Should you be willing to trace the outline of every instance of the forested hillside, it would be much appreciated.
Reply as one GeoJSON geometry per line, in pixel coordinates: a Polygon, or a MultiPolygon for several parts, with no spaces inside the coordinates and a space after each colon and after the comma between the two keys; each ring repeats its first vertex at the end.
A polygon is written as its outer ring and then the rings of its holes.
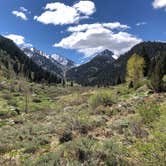
{"type": "Polygon", "coordinates": [[[17,75],[22,74],[27,78],[32,81],[39,82],[43,81],[51,83],[59,83],[60,81],[60,80],[56,75],[44,70],[35,63],[22,52],[13,42],[13,41],[10,40],[1,36],[0,37],[0,62],[2,71],[4,75],[8,75],[8,74],[11,70],[15,74],[17,75]]]}

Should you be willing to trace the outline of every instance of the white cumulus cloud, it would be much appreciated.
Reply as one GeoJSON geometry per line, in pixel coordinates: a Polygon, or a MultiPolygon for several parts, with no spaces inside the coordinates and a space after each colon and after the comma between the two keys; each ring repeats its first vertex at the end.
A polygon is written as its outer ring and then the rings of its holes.
{"type": "Polygon", "coordinates": [[[59,47],[67,49],[74,49],[82,53],[87,57],[92,56],[97,53],[106,49],[113,51],[115,55],[119,55],[127,51],[136,44],[142,41],[142,40],[131,34],[127,32],[124,32],[124,30],[130,28],[129,26],[121,24],[117,22],[113,23],[105,23],[85,24],[72,27],[68,27],[68,31],[72,33],[68,36],[62,39],[59,43],[55,43],[53,47],[59,47]],[[116,31],[113,30],[117,29],[116,30],[116,31]]]}
{"type": "Polygon", "coordinates": [[[118,22],[114,22],[112,23],[102,23],[86,24],[80,25],[72,27],[69,27],[68,30],[70,32],[76,32],[85,31],[89,29],[97,29],[97,28],[99,29],[104,27],[110,29],[129,29],[130,27],[126,25],[121,24],[118,22]]]}
{"type": "Polygon", "coordinates": [[[34,16],[34,20],[36,20],[42,23],[47,24],[62,25],[67,24],[71,24],[79,22],[79,20],[87,18],[95,12],[95,4],[91,1],[81,1],[71,6],[66,5],[63,3],[58,2],[50,3],[46,4],[46,5],[44,9],[45,11],[39,16],[34,16]]]}
{"type": "Polygon", "coordinates": [[[20,17],[22,19],[26,21],[28,19],[26,15],[26,14],[21,11],[17,11],[15,10],[11,12],[13,13],[12,14],[16,16],[16,17],[20,17]]]}
{"type": "Polygon", "coordinates": [[[154,0],[152,5],[154,5],[152,6],[156,9],[161,8],[166,8],[166,0],[154,0]]]}
{"type": "Polygon", "coordinates": [[[73,6],[77,11],[78,11],[83,14],[87,15],[91,15],[95,12],[96,8],[95,10],[95,4],[91,1],[81,1],[77,3],[73,6]]]}
{"type": "Polygon", "coordinates": [[[26,42],[24,37],[20,35],[12,34],[7,35],[3,36],[11,40],[19,46],[32,47],[32,44],[26,42]]]}

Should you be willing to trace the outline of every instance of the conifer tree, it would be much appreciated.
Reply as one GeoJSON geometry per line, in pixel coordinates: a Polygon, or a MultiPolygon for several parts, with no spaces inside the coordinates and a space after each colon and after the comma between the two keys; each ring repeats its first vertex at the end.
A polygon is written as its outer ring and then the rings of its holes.
{"type": "Polygon", "coordinates": [[[158,57],[154,58],[152,63],[151,70],[151,76],[150,78],[152,87],[156,92],[160,92],[164,90],[163,87],[163,79],[164,75],[166,72],[166,53],[161,53],[163,54],[158,55],[158,57]]]}
{"type": "Polygon", "coordinates": [[[140,55],[144,58],[145,63],[144,68],[144,76],[148,76],[150,64],[150,59],[147,53],[146,52],[145,48],[143,46],[143,48],[140,55]]]}

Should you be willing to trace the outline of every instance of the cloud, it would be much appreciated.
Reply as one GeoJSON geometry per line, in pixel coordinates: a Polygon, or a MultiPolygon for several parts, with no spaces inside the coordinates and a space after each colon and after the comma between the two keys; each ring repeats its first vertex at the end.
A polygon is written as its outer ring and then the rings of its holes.
{"type": "Polygon", "coordinates": [[[11,40],[19,46],[32,47],[32,44],[28,43],[25,42],[25,38],[23,36],[14,34],[8,34],[10,35],[5,35],[3,36],[11,40]]]}
{"type": "Polygon", "coordinates": [[[154,0],[152,4],[155,9],[164,8],[166,8],[166,0],[154,0]]]}
{"type": "Polygon", "coordinates": [[[77,3],[73,6],[77,11],[78,11],[83,14],[88,15],[86,16],[91,15],[95,12],[96,8],[95,10],[95,4],[91,1],[81,1],[77,3]]]}
{"type": "Polygon", "coordinates": [[[81,53],[82,53],[87,57],[93,56],[95,54],[106,49],[113,51],[115,55],[119,55],[127,51],[136,44],[142,41],[142,40],[131,34],[127,32],[124,32],[124,30],[130,28],[129,26],[121,24],[117,22],[113,23],[105,23],[85,24],[72,27],[68,27],[68,31],[72,33],[68,36],[62,39],[59,43],[55,43],[53,47],[59,47],[67,49],[74,49],[81,53]]]}
{"type": "Polygon", "coordinates": [[[21,5],[20,10],[24,12],[28,12],[28,8],[27,10],[26,8],[22,6],[21,5]]]}
{"type": "Polygon", "coordinates": [[[29,14],[32,12],[30,11],[24,7],[22,6],[17,10],[12,11],[12,14],[15,15],[15,16],[20,18],[25,21],[28,20],[27,15],[25,14],[29,14]]]}
{"type": "Polygon", "coordinates": [[[148,24],[145,22],[140,22],[136,23],[136,26],[142,26],[148,24]]]}
{"type": "Polygon", "coordinates": [[[71,6],[66,5],[63,3],[58,2],[52,3],[47,3],[44,9],[45,11],[39,16],[34,16],[34,20],[38,21],[44,24],[49,24],[60,25],[77,23],[82,19],[86,19],[95,12],[95,4],[91,1],[81,1],[71,6]]]}
{"type": "Polygon", "coordinates": [[[121,24],[118,22],[114,22],[112,23],[104,23],[100,24],[102,23],[87,24],[80,25],[72,27],[69,27],[68,30],[70,32],[76,32],[85,31],[89,29],[94,29],[101,28],[106,27],[104,28],[113,29],[111,30],[116,29],[129,29],[130,27],[126,25],[121,24]]]}
{"type": "Polygon", "coordinates": [[[20,17],[22,19],[26,21],[28,19],[26,15],[26,14],[21,11],[17,11],[15,10],[11,12],[13,13],[12,14],[16,16],[16,17],[20,17]]]}

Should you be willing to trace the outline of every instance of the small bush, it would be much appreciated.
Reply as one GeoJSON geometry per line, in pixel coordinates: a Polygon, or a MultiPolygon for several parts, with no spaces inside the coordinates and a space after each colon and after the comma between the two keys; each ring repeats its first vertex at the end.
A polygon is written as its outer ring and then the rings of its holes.
{"type": "Polygon", "coordinates": [[[7,94],[6,94],[2,96],[3,98],[3,99],[7,100],[11,100],[12,99],[11,95],[7,94]]]}
{"type": "Polygon", "coordinates": [[[10,147],[7,145],[0,145],[0,154],[3,154],[8,152],[11,151],[11,147],[10,147]]]}
{"type": "Polygon", "coordinates": [[[88,139],[84,137],[81,137],[83,138],[77,139],[74,141],[68,143],[62,148],[60,154],[61,152],[61,159],[64,158],[62,159],[71,160],[72,158],[72,161],[76,161],[81,164],[78,165],[87,165],[84,163],[92,163],[93,156],[96,156],[95,160],[97,160],[97,156],[95,154],[97,150],[95,145],[95,141],[90,139],[88,139]]]}
{"type": "Polygon", "coordinates": [[[99,92],[101,93],[97,93],[90,97],[92,98],[89,99],[89,103],[93,109],[97,108],[98,106],[102,105],[106,107],[108,106],[112,106],[115,102],[116,100],[115,95],[114,95],[111,93],[104,91],[99,92]]]}
{"type": "Polygon", "coordinates": [[[72,132],[70,131],[64,131],[60,137],[59,139],[60,143],[62,143],[67,142],[72,140],[72,132]]]}
{"type": "Polygon", "coordinates": [[[135,83],[134,88],[136,90],[141,87],[145,86],[145,84],[148,88],[150,83],[150,82],[151,81],[145,79],[141,80],[135,83]]]}
{"type": "Polygon", "coordinates": [[[8,105],[15,107],[18,107],[18,105],[16,101],[14,100],[9,100],[7,101],[8,105]]]}
{"type": "Polygon", "coordinates": [[[108,140],[110,141],[106,141],[103,145],[103,147],[102,151],[105,155],[105,157],[104,161],[106,164],[107,165],[129,165],[127,166],[131,165],[126,161],[124,156],[128,155],[127,154],[127,150],[126,152],[125,148],[123,148],[114,140],[108,140]]]}
{"type": "Polygon", "coordinates": [[[43,102],[39,99],[33,99],[32,102],[36,103],[40,103],[43,102]]]}
{"type": "Polygon", "coordinates": [[[31,146],[27,148],[24,150],[24,153],[30,153],[34,154],[37,150],[37,148],[32,146],[31,148],[31,146]]]}
{"type": "Polygon", "coordinates": [[[151,102],[147,102],[149,103],[145,103],[141,105],[137,108],[139,113],[142,118],[143,123],[148,124],[152,122],[153,122],[153,121],[158,119],[160,115],[160,109],[159,105],[155,104],[157,103],[151,102]]]}

